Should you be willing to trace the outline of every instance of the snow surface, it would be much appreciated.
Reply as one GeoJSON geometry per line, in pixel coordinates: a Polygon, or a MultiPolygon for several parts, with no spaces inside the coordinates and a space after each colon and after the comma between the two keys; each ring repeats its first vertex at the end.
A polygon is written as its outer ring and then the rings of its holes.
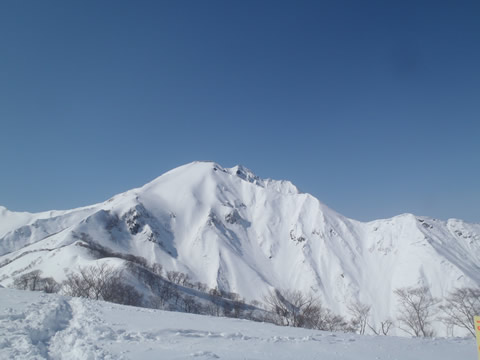
{"type": "Polygon", "coordinates": [[[430,360],[473,359],[477,356],[474,338],[431,339],[367,336],[282,327],[243,320],[211,317],[131,307],[96,301],[0,288],[0,359],[139,359],[278,359],[370,360],[374,359],[405,360],[430,360]]]}
{"type": "MultiPolygon", "coordinates": [[[[166,271],[175,270],[189,274],[192,279],[223,290],[237,293],[248,300],[260,300],[271,288],[300,290],[317,294],[325,305],[336,313],[348,316],[348,303],[358,301],[372,305],[371,324],[376,325],[387,319],[396,320],[398,305],[392,291],[400,287],[426,285],[435,297],[443,298],[455,287],[480,285],[480,224],[470,224],[454,219],[446,221],[406,214],[365,223],[346,218],[332,210],[309,194],[301,193],[291,182],[262,179],[241,165],[228,169],[211,162],[194,162],[172,170],[142,187],[117,195],[102,203],[79,209],[32,214],[11,212],[0,207],[0,285],[10,286],[16,276],[38,269],[59,281],[80,267],[100,261],[85,246],[89,244],[98,244],[115,252],[145,257],[150,264],[161,263],[166,271]]],[[[439,335],[448,335],[444,324],[435,323],[439,335]]],[[[453,335],[462,335],[461,329],[454,329],[453,335]]],[[[406,335],[397,328],[391,333],[406,335]]],[[[122,266],[123,261],[114,261],[115,265],[122,266]]]]}

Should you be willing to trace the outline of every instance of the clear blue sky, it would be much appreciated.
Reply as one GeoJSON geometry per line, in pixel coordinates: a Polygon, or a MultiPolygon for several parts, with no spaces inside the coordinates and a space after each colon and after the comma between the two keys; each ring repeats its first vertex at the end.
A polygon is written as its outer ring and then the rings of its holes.
{"type": "Polygon", "coordinates": [[[102,201],[117,193],[142,185],[170,169],[195,160],[213,160],[226,167],[243,164],[262,177],[292,180],[303,192],[309,192],[341,214],[364,221],[409,212],[441,218],[455,217],[480,223],[480,1],[319,1],[239,1],[0,1],[0,204],[14,210],[34,211],[71,208],[102,201]]]}

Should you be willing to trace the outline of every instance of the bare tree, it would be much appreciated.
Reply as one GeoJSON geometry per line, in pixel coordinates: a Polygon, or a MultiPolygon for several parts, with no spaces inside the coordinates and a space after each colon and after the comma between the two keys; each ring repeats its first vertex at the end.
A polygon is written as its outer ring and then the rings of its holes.
{"type": "Polygon", "coordinates": [[[43,291],[47,293],[55,293],[59,291],[60,287],[58,283],[54,279],[50,277],[46,278],[41,277],[42,272],[40,270],[37,270],[24,274],[14,279],[13,286],[18,289],[34,291],[43,291]]]}
{"type": "Polygon", "coordinates": [[[267,306],[266,310],[271,312],[265,316],[265,321],[272,322],[276,324],[289,326],[311,328],[330,331],[338,331],[353,332],[356,330],[341,316],[335,314],[327,308],[324,308],[319,300],[311,295],[305,295],[298,291],[283,291],[275,290],[269,292],[264,299],[267,306]]]}
{"type": "Polygon", "coordinates": [[[168,271],[167,274],[167,279],[173,283],[178,284],[179,284],[183,281],[185,274],[182,273],[178,271],[168,271]]]}
{"type": "Polygon", "coordinates": [[[192,284],[190,282],[190,276],[188,274],[182,273],[181,279],[180,280],[180,284],[183,286],[188,287],[192,287],[192,284]]]}
{"type": "Polygon", "coordinates": [[[214,288],[211,288],[208,293],[212,297],[221,297],[221,293],[219,289],[218,288],[218,287],[214,288]]]}
{"type": "Polygon", "coordinates": [[[237,301],[241,299],[241,298],[239,294],[234,292],[222,291],[221,293],[222,297],[235,301],[237,301]]]}
{"type": "Polygon", "coordinates": [[[174,285],[170,282],[166,281],[162,281],[159,285],[157,289],[158,293],[158,297],[159,297],[162,303],[163,307],[167,301],[172,298],[174,289],[174,285]]]}
{"type": "Polygon", "coordinates": [[[49,278],[42,278],[42,285],[43,289],[42,290],[46,293],[55,293],[59,292],[61,287],[59,283],[55,281],[52,277],[47,277],[49,278]]]}
{"type": "Polygon", "coordinates": [[[41,277],[42,272],[39,270],[35,270],[28,273],[22,275],[14,280],[13,286],[18,289],[25,290],[35,291],[39,290],[43,290],[44,289],[40,289],[41,277]]]}
{"type": "Polygon", "coordinates": [[[206,284],[199,282],[195,282],[192,287],[193,287],[193,288],[205,293],[207,292],[208,286],[206,284]]]}
{"type": "Polygon", "coordinates": [[[431,327],[431,323],[436,312],[436,308],[438,300],[432,297],[428,287],[424,286],[416,288],[409,287],[396,289],[394,292],[398,299],[400,307],[400,314],[398,318],[399,322],[404,326],[399,328],[408,333],[414,336],[429,337],[434,336],[434,331],[431,327]]]}
{"type": "Polygon", "coordinates": [[[160,276],[162,276],[163,267],[162,265],[158,263],[154,263],[152,267],[152,271],[157,275],[160,276]]]}
{"type": "Polygon", "coordinates": [[[148,305],[148,307],[155,309],[163,309],[164,307],[164,301],[158,296],[150,296],[147,303],[148,305]]]}
{"type": "Polygon", "coordinates": [[[276,315],[277,320],[272,320],[279,325],[283,325],[290,326],[291,324],[290,307],[288,302],[285,298],[281,291],[276,289],[270,292],[264,297],[264,301],[267,306],[267,310],[271,311],[272,313],[276,315]]]}
{"type": "Polygon", "coordinates": [[[380,322],[380,326],[378,329],[375,327],[369,324],[368,323],[368,327],[372,330],[375,335],[388,335],[388,334],[390,330],[393,326],[394,324],[392,320],[388,319],[384,321],[382,321],[380,322]]]}
{"type": "Polygon", "coordinates": [[[221,316],[222,314],[222,304],[221,302],[213,301],[211,302],[206,304],[204,308],[205,313],[212,316],[221,316]]]}
{"type": "Polygon", "coordinates": [[[321,307],[319,314],[316,320],[317,322],[315,328],[320,330],[331,331],[335,331],[354,332],[357,330],[349,324],[345,319],[345,318],[339,315],[333,313],[330,309],[321,307]]]}
{"type": "Polygon", "coordinates": [[[126,284],[121,278],[120,281],[109,288],[105,291],[102,297],[104,301],[108,301],[125,305],[137,306],[141,306],[143,297],[132,285],[126,284]]]}
{"type": "Polygon", "coordinates": [[[153,272],[151,268],[147,268],[140,265],[130,261],[126,261],[126,268],[132,275],[149,288],[153,291],[158,287],[158,282],[161,281],[160,276],[153,272]]]}
{"type": "Polygon", "coordinates": [[[182,298],[182,300],[183,310],[188,313],[199,313],[200,309],[200,304],[196,302],[194,297],[192,296],[188,296],[188,295],[182,298]]]}
{"type": "Polygon", "coordinates": [[[223,316],[228,317],[234,317],[233,314],[233,307],[231,303],[229,302],[223,302],[222,308],[223,312],[223,316]]]}
{"type": "Polygon", "coordinates": [[[148,268],[148,262],[145,258],[140,256],[136,256],[132,254],[118,254],[117,252],[116,257],[124,258],[123,259],[128,261],[133,262],[143,267],[148,268]]]}
{"type": "Polygon", "coordinates": [[[353,326],[358,329],[359,334],[364,334],[368,324],[368,319],[371,310],[371,306],[360,302],[351,303],[348,307],[348,309],[353,318],[352,323],[353,326]]]}
{"type": "Polygon", "coordinates": [[[242,317],[245,307],[245,300],[240,298],[238,300],[233,302],[233,317],[238,318],[242,317]]]}
{"type": "Polygon", "coordinates": [[[171,298],[175,303],[175,305],[178,305],[178,303],[181,297],[181,293],[180,292],[176,286],[172,286],[171,289],[171,298]]]}
{"type": "Polygon", "coordinates": [[[276,315],[280,324],[289,326],[300,327],[314,327],[313,324],[318,313],[320,305],[319,301],[311,295],[306,295],[298,291],[280,291],[276,289],[274,291],[270,291],[264,299],[265,302],[269,310],[276,315]]]}
{"type": "Polygon", "coordinates": [[[480,314],[480,289],[476,288],[459,288],[451,292],[445,300],[446,304],[439,307],[445,315],[441,319],[448,325],[457,326],[468,330],[471,335],[475,337],[475,331],[474,316],[480,314]]]}

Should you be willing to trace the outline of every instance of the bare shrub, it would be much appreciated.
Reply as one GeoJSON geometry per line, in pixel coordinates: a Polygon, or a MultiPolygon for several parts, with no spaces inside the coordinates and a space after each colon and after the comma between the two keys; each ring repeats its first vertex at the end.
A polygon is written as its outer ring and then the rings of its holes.
{"type": "Polygon", "coordinates": [[[141,303],[142,296],[138,293],[134,287],[125,283],[122,275],[122,271],[113,268],[105,263],[99,265],[80,268],[78,273],[69,274],[63,285],[63,290],[66,295],[87,298],[97,300],[102,300],[129,305],[137,305],[141,303]]]}

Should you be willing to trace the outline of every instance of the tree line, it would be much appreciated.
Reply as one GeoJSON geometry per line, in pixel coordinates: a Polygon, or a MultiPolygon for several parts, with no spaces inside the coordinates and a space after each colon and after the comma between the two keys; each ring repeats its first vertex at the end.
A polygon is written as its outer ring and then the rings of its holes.
{"type": "Polygon", "coordinates": [[[48,293],[60,293],[68,296],[107,301],[120,304],[191,313],[249,319],[257,321],[263,321],[262,313],[266,312],[257,307],[261,304],[255,301],[249,304],[237,293],[226,291],[216,288],[211,289],[204,283],[191,281],[190,275],[177,271],[165,271],[159,263],[149,266],[138,257],[126,261],[126,266],[122,269],[116,268],[104,262],[96,265],[80,267],[77,272],[68,274],[63,282],[59,283],[50,277],[43,277],[40,270],[31,271],[15,278],[13,282],[13,287],[21,290],[42,291],[48,293]],[[141,294],[151,293],[148,297],[141,294]],[[130,284],[141,284],[137,287],[130,284]],[[137,280],[132,282],[132,277],[137,280]]]}
{"type": "Polygon", "coordinates": [[[480,289],[468,287],[453,289],[443,301],[432,296],[429,288],[425,286],[397,288],[394,292],[398,305],[398,314],[396,322],[392,319],[386,319],[376,324],[371,323],[370,318],[372,309],[370,305],[359,302],[352,302],[347,306],[350,319],[333,313],[322,305],[320,300],[312,295],[307,295],[298,291],[270,291],[264,300],[272,317],[271,321],[279,325],[310,328],[322,330],[352,332],[363,334],[368,330],[377,335],[387,335],[394,326],[412,336],[421,337],[432,337],[436,335],[432,325],[436,321],[440,321],[450,329],[458,327],[467,331],[475,337],[474,315],[480,315],[480,289]]]}
{"type": "Polygon", "coordinates": [[[447,329],[460,328],[475,336],[473,316],[480,314],[480,289],[468,287],[454,289],[442,301],[432,296],[428,287],[406,287],[393,290],[398,304],[398,313],[396,319],[385,319],[376,324],[371,322],[371,306],[360,302],[353,302],[347,305],[349,318],[334,313],[323,305],[319,298],[314,295],[292,290],[271,290],[263,299],[263,303],[256,301],[247,304],[239,294],[216,288],[211,289],[204,283],[192,281],[189,275],[178,271],[164,271],[162,265],[157,263],[150,266],[144,258],[128,256],[125,269],[114,268],[105,263],[80,268],[78,272],[69,274],[64,282],[58,284],[52,277],[43,277],[39,269],[14,278],[13,288],[51,293],[60,292],[65,295],[112,302],[121,304],[192,313],[240,318],[273,323],[277,325],[299,327],[330,331],[352,332],[362,334],[369,332],[379,335],[387,335],[395,327],[410,335],[420,337],[435,337],[433,322],[439,321],[446,325],[447,329]],[[151,295],[145,298],[140,290],[128,281],[132,275],[151,295]]]}

